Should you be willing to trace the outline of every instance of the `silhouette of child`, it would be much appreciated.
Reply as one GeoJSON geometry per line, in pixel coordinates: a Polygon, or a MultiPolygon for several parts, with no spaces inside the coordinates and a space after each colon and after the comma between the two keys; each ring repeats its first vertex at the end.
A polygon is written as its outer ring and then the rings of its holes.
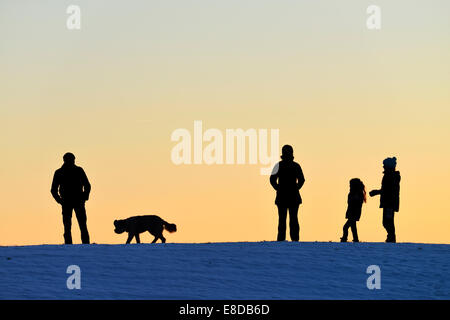
{"type": "Polygon", "coordinates": [[[366,194],[365,187],[362,181],[358,178],[354,178],[350,180],[350,191],[348,195],[348,205],[346,213],[347,222],[344,224],[343,231],[343,235],[341,238],[341,242],[347,242],[348,232],[348,228],[350,227],[352,232],[353,238],[353,242],[359,242],[356,223],[360,219],[361,215],[362,208],[363,202],[366,202],[366,194]]]}

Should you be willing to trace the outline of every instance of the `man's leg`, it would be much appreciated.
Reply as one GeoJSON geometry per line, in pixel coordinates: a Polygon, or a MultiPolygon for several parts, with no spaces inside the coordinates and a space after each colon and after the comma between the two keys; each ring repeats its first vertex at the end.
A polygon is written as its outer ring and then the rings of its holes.
{"type": "Polygon", "coordinates": [[[287,207],[282,206],[278,205],[278,213],[279,217],[278,230],[277,241],[284,241],[286,237],[286,223],[287,211],[287,207]]]}
{"type": "Polygon", "coordinates": [[[75,212],[79,226],[81,235],[81,239],[83,244],[89,244],[90,242],[89,235],[87,227],[87,219],[85,207],[84,202],[82,202],[75,207],[75,212]]]}
{"type": "Polygon", "coordinates": [[[289,214],[290,236],[292,241],[299,241],[299,228],[298,215],[298,211],[299,205],[294,205],[289,208],[289,214]]]}
{"type": "Polygon", "coordinates": [[[387,232],[387,237],[386,242],[395,242],[395,236],[394,215],[394,210],[390,208],[384,208],[383,211],[383,225],[387,232]]]}
{"type": "Polygon", "coordinates": [[[72,206],[67,204],[65,206],[63,203],[62,207],[62,211],[64,230],[64,240],[65,244],[72,244],[71,227],[71,223],[73,207],[72,206]]]}

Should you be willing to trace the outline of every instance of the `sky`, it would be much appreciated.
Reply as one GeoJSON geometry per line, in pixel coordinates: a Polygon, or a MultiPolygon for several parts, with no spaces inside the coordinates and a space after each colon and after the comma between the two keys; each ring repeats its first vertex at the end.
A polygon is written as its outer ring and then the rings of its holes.
{"type": "MultiPolygon", "coordinates": [[[[295,159],[302,167],[306,180],[301,192],[303,203],[299,209],[300,241],[339,241],[344,223],[349,180],[357,176],[365,183],[367,191],[381,187],[383,158],[396,156],[401,175],[400,210],[396,215],[397,242],[450,243],[450,205],[448,201],[450,174],[450,26],[448,1],[375,1],[381,10],[381,30],[369,30],[366,25],[368,7],[373,1],[236,1],[201,0],[143,1],[24,1],[0,0],[0,126],[1,130],[0,203],[0,245],[58,244],[64,242],[61,209],[51,196],[50,187],[54,171],[61,166],[64,152],[74,152],[78,165],[84,168],[92,185],[90,200],[86,204],[91,243],[125,243],[126,236],[114,234],[113,220],[143,214],[156,214],[178,226],[178,232],[166,236],[168,242],[272,241],[276,239],[278,217],[269,177],[260,174],[261,164],[175,164],[170,156],[177,143],[170,138],[175,130],[185,129],[194,135],[194,121],[202,121],[203,131],[213,128],[224,134],[229,129],[279,130],[279,152],[285,143],[293,146],[295,159]],[[68,5],[78,5],[81,11],[81,29],[68,30],[68,5]]],[[[379,198],[368,198],[358,225],[360,241],[385,241],[379,198]]],[[[74,243],[80,243],[79,229],[74,215],[72,231],[74,243]]],[[[140,241],[149,242],[154,238],[143,234],[140,241]]]]}

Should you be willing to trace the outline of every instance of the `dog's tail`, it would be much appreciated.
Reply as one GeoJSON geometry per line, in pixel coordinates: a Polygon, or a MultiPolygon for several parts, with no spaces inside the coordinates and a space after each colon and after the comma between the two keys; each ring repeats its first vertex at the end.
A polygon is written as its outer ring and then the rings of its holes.
{"type": "Polygon", "coordinates": [[[167,222],[163,220],[163,226],[165,230],[171,233],[176,232],[177,230],[177,228],[175,224],[172,224],[167,222]]]}

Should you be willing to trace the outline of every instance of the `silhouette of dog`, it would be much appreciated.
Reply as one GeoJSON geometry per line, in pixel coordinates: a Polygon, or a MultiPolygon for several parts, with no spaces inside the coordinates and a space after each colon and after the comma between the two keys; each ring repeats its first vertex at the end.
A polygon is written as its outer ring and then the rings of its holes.
{"type": "Polygon", "coordinates": [[[135,216],[122,220],[115,220],[114,223],[115,228],[114,233],[120,234],[124,232],[128,232],[128,237],[126,243],[128,245],[135,236],[136,243],[140,243],[140,239],[139,234],[147,231],[156,238],[151,242],[154,243],[159,239],[165,244],[166,240],[163,236],[163,229],[171,233],[176,232],[177,228],[175,224],[168,223],[158,216],[154,215],[144,215],[142,216],[135,216]]]}

